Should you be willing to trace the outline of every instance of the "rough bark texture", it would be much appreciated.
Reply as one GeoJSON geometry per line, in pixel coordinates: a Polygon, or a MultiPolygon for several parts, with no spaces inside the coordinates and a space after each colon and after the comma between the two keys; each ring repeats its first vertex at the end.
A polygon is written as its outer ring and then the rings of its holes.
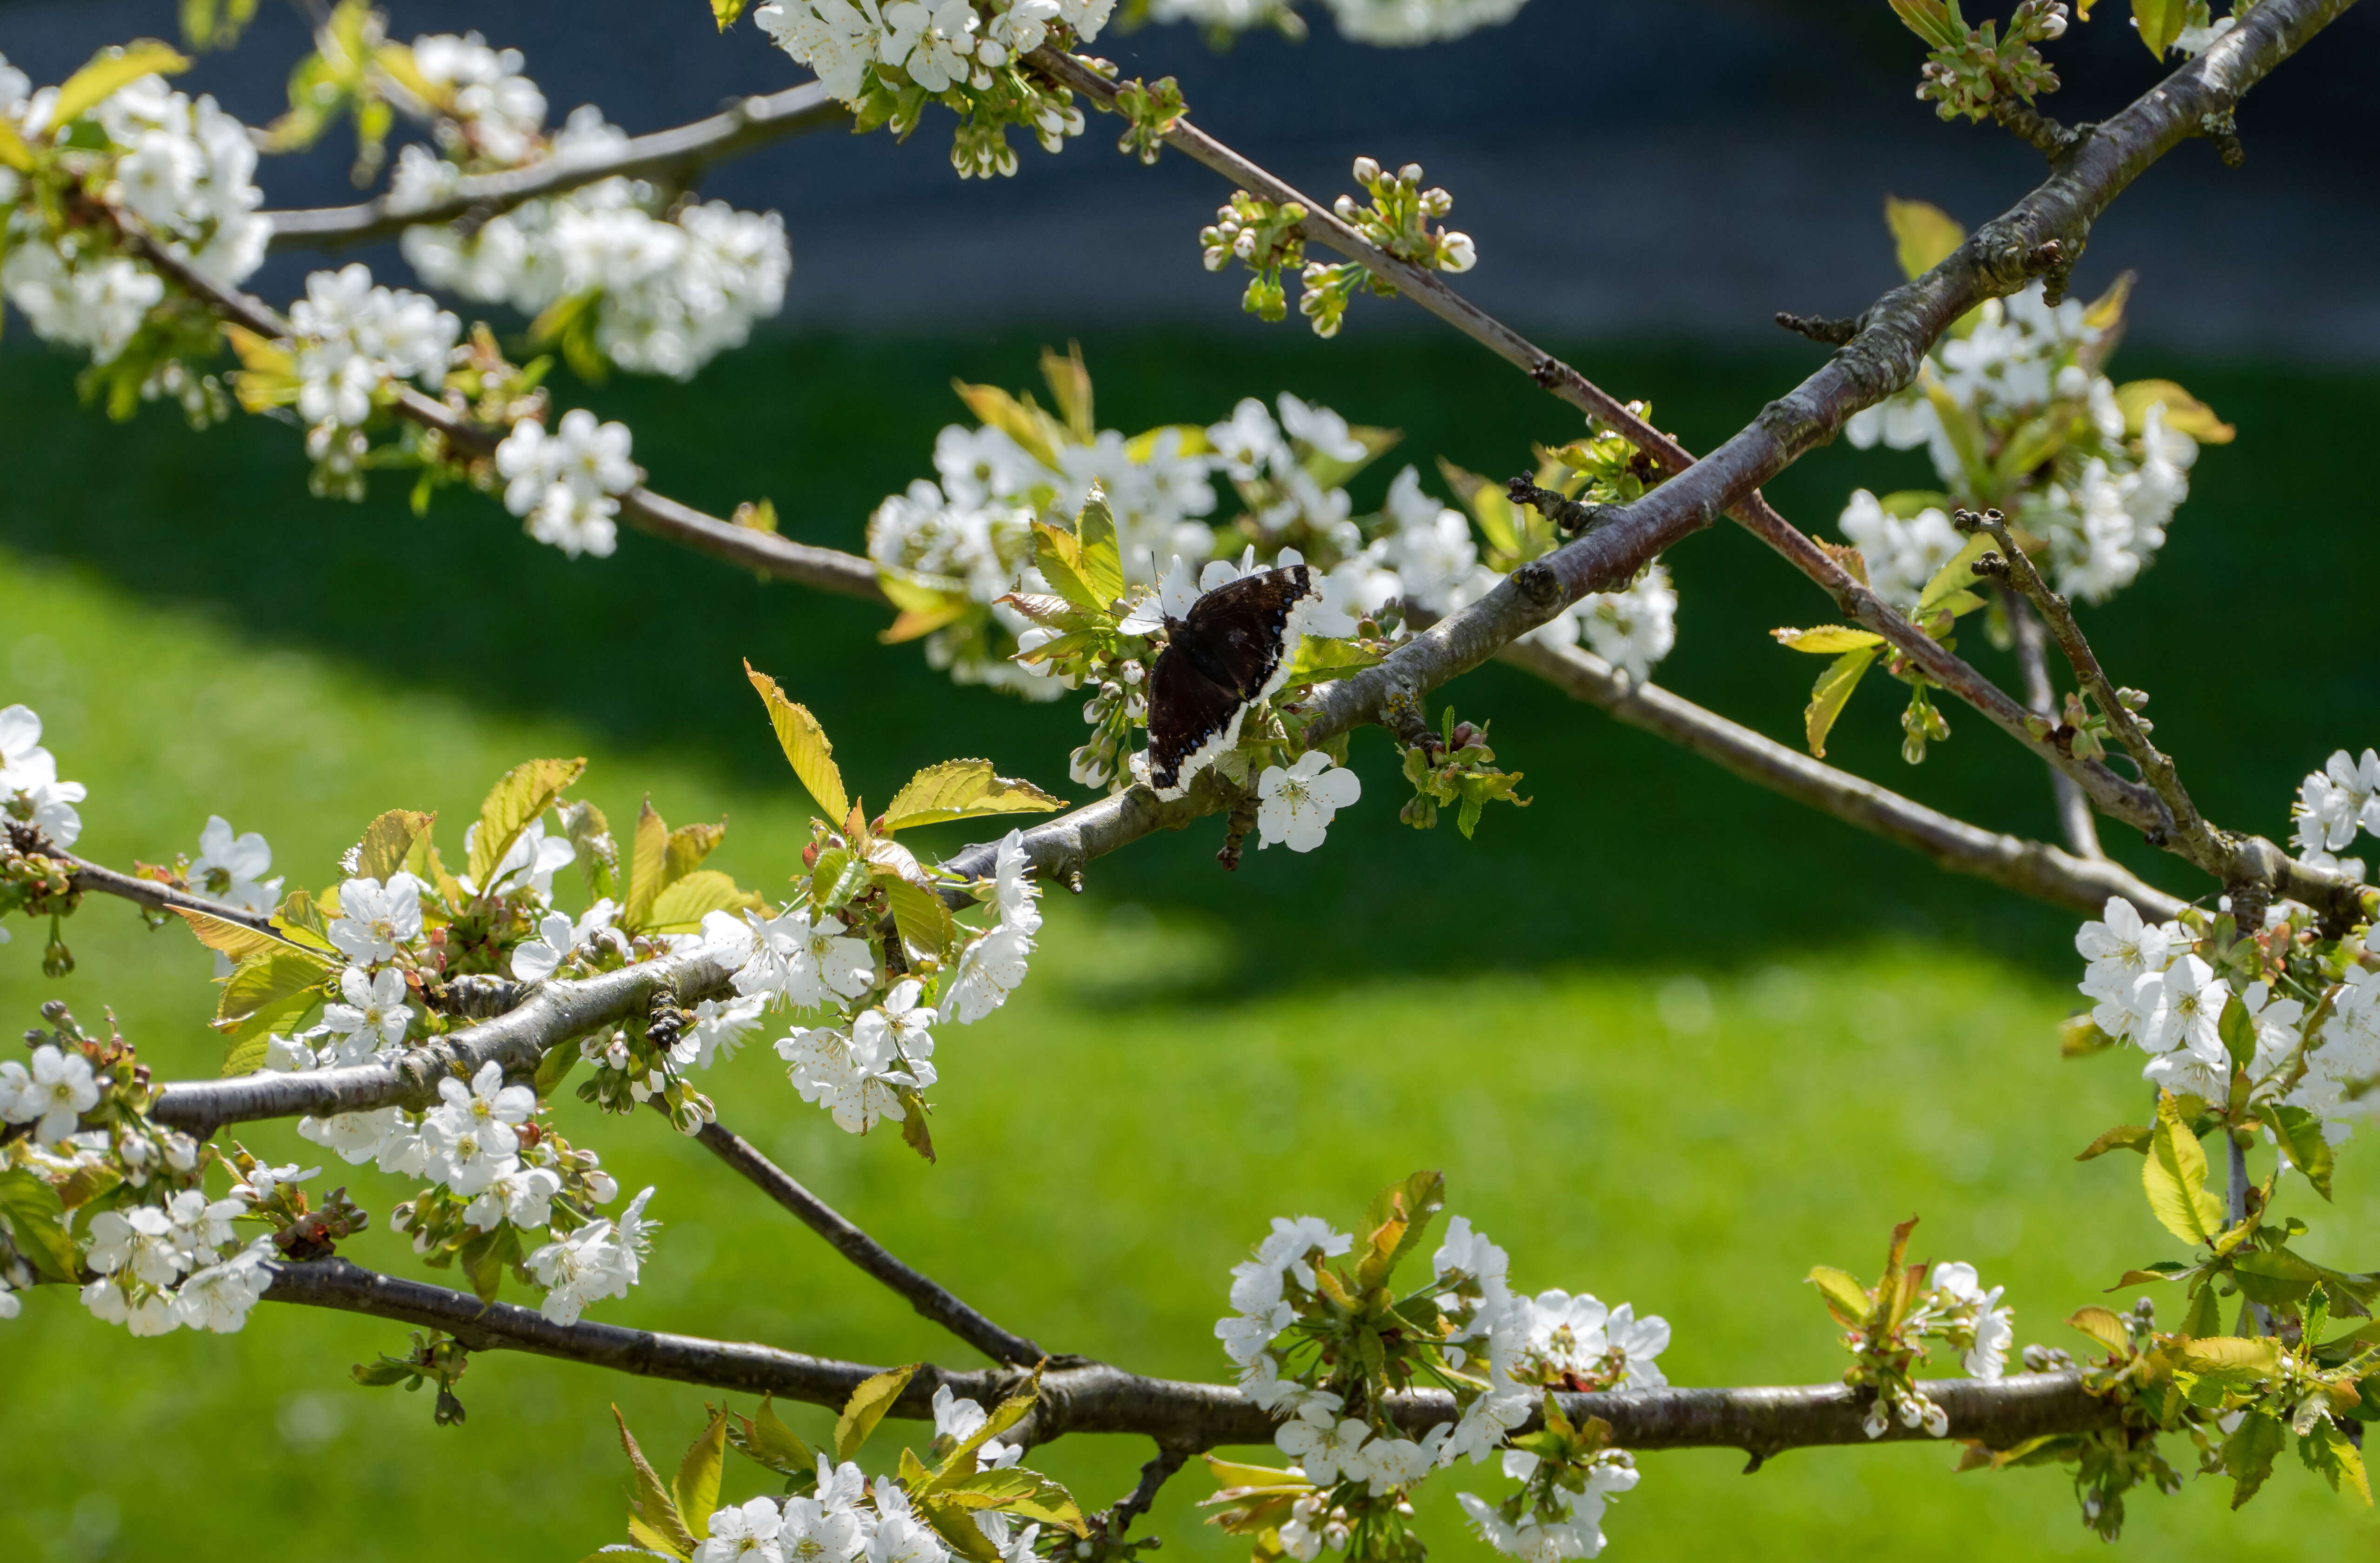
{"type": "Polygon", "coordinates": [[[850,122],[850,112],[814,81],[771,94],[751,97],[701,121],[631,139],[617,154],[602,158],[549,159],[526,168],[464,177],[453,196],[435,203],[399,212],[385,195],[363,203],[337,208],[261,212],[273,225],[270,247],[273,250],[312,247],[331,249],[393,237],[409,226],[470,218],[480,222],[528,201],[621,176],[674,186],[689,184],[705,167],[784,139],[850,122]]]}
{"type": "MultiPolygon", "coordinates": [[[[342,1310],[446,1331],[471,1349],[520,1351],[645,1376],[836,1407],[880,1368],[746,1343],[722,1342],[587,1321],[563,1327],[527,1308],[386,1276],[334,1259],[277,1266],[267,1300],[342,1310]]],[[[1560,1396],[1567,1415],[1603,1417],[1621,1446],[1638,1450],[1731,1446],[1764,1459],[1790,1448],[1922,1439],[1896,1423],[1881,1440],[1869,1440],[1860,1425],[1869,1401],[1856,1390],[1836,1384],[1797,1387],[1670,1388],[1560,1396]]],[[[1229,1386],[1149,1378],[1080,1359],[1053,1359],[1043,1376],[1041,1403],[1016,1430],[1019,1441],[1040,1445],[1073,1432],[1149,1436],[1169,1450],[1196,1451],[1232,1445],[1271,1445],[1275,1420],[1229,1386]]],[[[2074,1373],[1925,1382],[1918,1387],[1949,1413],[1950,1437],[2002,1448],[2042,1434],[2085,1431],[2115,1423],[2117,1408],[2088,1394],[2074,1373]]],[[[926,1421],[938,1387],[992,1405],[1021,1386],[1026,1375],[1015,1369],[954,1373],[927,1363],[913,1377],[891,1414],[926,1421]]],[[[1452,1397],[1440,1390],[1393,1396],[1389,1412],[1397,1424],[1415,1434],[1456,1416],[1452,1397]]]]}

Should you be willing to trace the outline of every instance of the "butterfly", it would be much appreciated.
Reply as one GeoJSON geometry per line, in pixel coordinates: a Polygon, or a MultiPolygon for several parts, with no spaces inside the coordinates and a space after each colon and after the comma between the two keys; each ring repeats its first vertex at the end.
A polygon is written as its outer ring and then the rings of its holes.
{"type": "Polygon", "coordinates": [[[1195,599],[1183,617],[1164,614],[1168,641],[1150,671],[1148,699],[1148,782],[1158,797],[1173,800],[1185,794],[1198,772],[1236,745],[1246,709],[1274,695],[1286,681],[1306,619],[1322,605],[1323,594],[1317,580],[1302,563],[1240,576],[1195,599]]]}

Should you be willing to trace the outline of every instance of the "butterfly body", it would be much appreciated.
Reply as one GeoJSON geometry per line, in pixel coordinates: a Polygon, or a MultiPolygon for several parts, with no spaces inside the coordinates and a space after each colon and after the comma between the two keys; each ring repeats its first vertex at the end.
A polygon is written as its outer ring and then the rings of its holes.
{"type": "Polygon", "coordinates": [[[1273,695],[1287,678],[1306,616],[1322,602],[1322,592],[1305,565],[1298,564],[1242,576],[1197,598],[1183,616],[1166,615],[1167,644],[1151,669],[1148,697],[1149,784],[1161,799],[1184,796],[1198,771],[1235,745],[1247,708],[1273,695]]]}

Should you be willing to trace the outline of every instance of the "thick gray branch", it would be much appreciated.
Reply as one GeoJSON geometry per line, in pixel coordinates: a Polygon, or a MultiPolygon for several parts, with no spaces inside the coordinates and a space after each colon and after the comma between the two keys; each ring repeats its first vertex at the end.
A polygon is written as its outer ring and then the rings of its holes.
{"type": "MultiPolygon", "coordinates": [[[[559,1327],[529,1309],[383,1275],[335,1259],[276,1266],[268,1300],[362,1314],[448,1332],[474,1351],[519,1351],[645,1376],[839,1408],[856,1387],[880,1368],[743,1343],[723,1342],[588,1321],[559,1327]]],[[[1868,1444],[1861,1424],[1868,1400],[1844,1385],[1772,1388],[1670,1388],[1561,1396],[1567,1415],[1602,1417],[1622,1447],[1639,1450],[1729,1446],[1765,1458],[1790,1448],[1868,1444]]],[[[1229,1386],[1148,1378],[1101,1363],[1069,1363],[1044,1373],[1041,1403],[1019,1428],[1021,1441],[1040,1445],[1070,1433],[1137,1434],[1174,1451],[1271,1443],[1275,1420],[1229,1386]]],[[[2085,1392],[2077,1375],[2070,1373],[1925,1382],[1918,1387],[1949,1416],[1949,1436],[2002,1448],[2045,1434],[2084,1431],[2114,1424],[2117,1408],[2085,1392]]],[[[920,1368],[891,1412],[898,1417],[929,1420],[937,1387],[990,1405],[1018,1387],[1025,1375],[1014,1370],[954,1373],[929,1364],[920,1368]]],[[[1412,1433],[1455,1418],[1454,1400],[1443,1391],[1417,1391],[1392,1397],[1389,1414],[1412,1433]]],[[[1881,1442],[1923,1436],[1895,1424],[1881,1442]]]]}
{"type": "Polygon", "coordinates": [[[150,1114],[157,1121],[202,1135],[225,1123],[305,1115],[318,1117],[397,1106],[419,1109],[435,1102],[440,1079],[469,1075],[492,1059],[510,1074],[528,1074],[552,1048],[644,1012],[665,983],[685,1001],[725,984],[735,963],[716,951],[698,950],[577,980],[546,983],[510,1012],[412,1049],[391,1061],[298,1072],[261,1072],[230,1079],[173,1083],[164,1086],[150,1114]]]}
{"type": "Polygon", "coordinates": [[[273,224],[269,247],[275,250],[309,247],[333,248],[387,238],[410,226],[468,218],[480,221],[526,202],[617,176],[686,184],[712,164],[788,138],[850,122],[850,112],[813,81],[771,94],[746,98],[721,113],[688,125],[633,138],[614,155],[597,158],[550,158],[525,168],[465,177],[453,196],[433,204],[399,210],[386,194],[359,204],[332,209],[273,211],[261,213],[273,224]]]}

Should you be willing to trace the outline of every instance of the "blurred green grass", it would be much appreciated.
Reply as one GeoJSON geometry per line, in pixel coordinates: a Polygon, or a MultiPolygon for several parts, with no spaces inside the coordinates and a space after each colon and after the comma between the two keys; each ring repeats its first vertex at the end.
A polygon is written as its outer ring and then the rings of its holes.
{"type": "MultiPolygon", "coordinates": [[[[2070,918],[1944,876],[1490,668],[1452,692],[1463,715],[1490,716],[1538,802],[1488,819],[1477,842],[1399,829],[1384,745],[1356,745],[1370,792],[1313,857],[1253,853],[1237,877],[1212,867],[1212,830],[1154,842],[1097,866],[1087,896],[1053,906],[1046,951],[1015,1003],[941,1049],[941,1167],[834,1132],[756,1046],[716,1080],[724,1118],[904,1254],[1043,1343],[1183,1376],[1214,1376],[1225,1271],[1275,1213],[1350,1217],[1373,1189],[1418,1165],[1447,1169],[1454,1205],[1511,1249],[1521,1285],[1588,1290],[1670,1317],[1678,1382],[1808,1382],[1840,1371],[1828,1324],[1798,1278],[1814,1261],[1872,1268],[1890,1222],[1921,1212],[1918,1247],[2009,1282],[2022,1339],[2062,1340],[2061,1316],[2164,1245],[2125,1164],[2065,1159],[2101,1128],[2137,1116],[2140,1087],[2122,1060],[2061,1063],[2051,1026],[2070,1006],[2070,918]]],[[[40,708],[67,773],[92,786],[84,847],[112,863],[187,850],[211,810],[273,837],[278,867],[316,882],[367,818],[397,804],[467,817],[489,779],[528,754],[589,754],[589,793],[618,819],[647,790],[672,821],[729,818],[722,865],[761,885],[785,871],[807,814],[735,665],[746,654],[820,710],[858,789],[879,797],[919,762],[970,752],[1054,784],[1075,718],[941,685],[861,607],[770,587],[631,537],[612,563],[569,564],[464,496],[417,521],[392,494],[356,509],[310,502],[286,431],[248,422],[195,437],[157,414],[121,429],[71,409],[59,363],[15,351],[0,362],[0,697],[40,708]]],[[[619,1535],[621,1466],[606,1407],[616,1400],[650,1447],[673,1451],[698,1424],[703,1392],[486,1355],[462,1383],[468,1424],[434,1429],[426,1400],[348,1385],[344,1366],[403,1341],[395,1326],[275,1308],[238,1337],[132,1341],[45,1292],[0,1332],[0,1377],[21,1434],[0,1452],[0,1545],[28,1558],[214,1555],[410,1559],[462,1543],[521,1558],[576,1557],[619,1535]]],[[[2128,361],[2182,380],[2243,427],[2240,450],[2209,452],[2158,571],[2092,627],[2119,674],[2158,692],[2153,712],[2215,818],[2278,833],[2294,779],[2337,745],[2370,742],[2380,707],[2362,651],[2380,569],[2331,536],[2372,478],[2369,379],[2128,361]],[[2300,684],[2230,648],[2284,618],[2325,683],[2300,684]]],[[[927,467],[949,376],[1026,383],[1036,341],[1020,336],[960,342],[771,344],[720,365],[697,394],[616,382],[588,395],[633,424],[656,485],[717,510],[767,492],[796,536],[854,547],[867,508],[927,467]]],[[[1606,1526],[1622,1557],[1691,1557],[1756,1535],[1778,1557],[1869,1546],[2051,1553],[2094,1546],[2056,1472],[1949,1478],[1942,1449],[1797,1452],[1745,1481],[1727,1453],[1659,1454],[1606,1526]]],[[[968,1360],[683,1142],[564,1109],[667,1223],[646,1286],[601,1317],[875,1361],[968,1360]]],[[[1143,337],[1086,343],[1111,425],[1223,417],[1238,394],[1285,387],[1410,433],[1406,455],[1505,472],[1571,426],[1526,383],[1450,345],[1408,339],[1313,345],[1143,337]]],[[[1790,739],[1810,672],[1760,633],[1824,605],[1747,539],[1723,529],[1678,550],[1682,644],[1663,682],[1790,739]]],[[[62,995],[88,1016],[108,1004],[161,1072],[212,1072],[202,952],[101,903],[74,921],[77,975],[45,983],[24,934],[0,960],[0,1013],[62,995]]],[[[2136,1504],[2129,1545],[2164,1555],[2277,1557],[2372,1546],[2372,1521],[2292,1469],[2236,1518],[2216,1484],[2136,1504]]],[[[1971,719],[1920,772],[1900,767],[1882,696],[1847,719],[1837,758],[1892,784],[2012,829],[2046,828],[2041,779],[1971,719]]],[[[1643,349],[1580,359],[1704,445],[1786,382],[1803,357],[1643,349]]],[[[1900,486],[1893,458],[1825,451],[1771,489],[1788,514],[1824,530],[1849,485],[1900,486]]],[[[1047,1462],[1094,1504],[1113,1500],[1148,1450],[1109,1439],[1053,1446],[1047,1462]]],[[[2350,1154],[2322,1249],[2346,1263],[2380,1210],[2350,1154]]],[[[1203,1484],[1182,1477],[1156,1518],[1173,1553],[1232,1556],[1185,1508],[1203,1484]]],[[[1433,1541],[1472,1557],[1454,1527],[1447,1481],[1426,1518],[1433,1541]]],[[[375,1233],[356,1256],[405,1272],[410,1261],[375,1233]]],[[[346,1180],[383,1212],[396,1185],[365,1170],[346,1180]]],[[[279,1157],[312,1149],[274,1127],[249,1141],[279,1157]]]]}

